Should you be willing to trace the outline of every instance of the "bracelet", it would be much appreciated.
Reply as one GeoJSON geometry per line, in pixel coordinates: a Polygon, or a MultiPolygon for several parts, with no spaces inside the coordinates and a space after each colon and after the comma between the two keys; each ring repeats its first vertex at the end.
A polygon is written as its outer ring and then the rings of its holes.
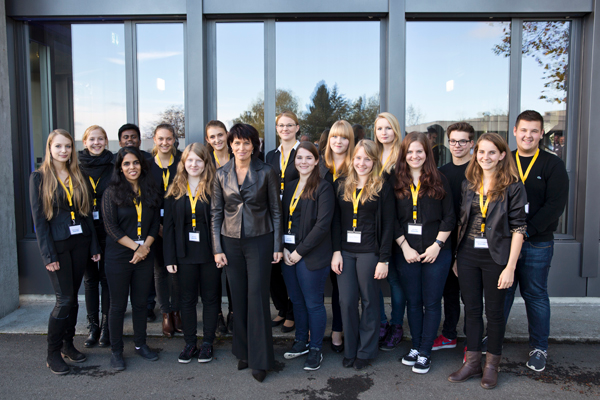
{"type": "Polygon", "coordinates": [[[138,244],[138,246],[134,251],[134,253],[138,251],[137,250],[141,247],[141,244],[138,244]]]}
{"type": "Polygon", "coordinates": [[[400,249],[401,247],[406,241],[406,237],[399,245],[400,249]]]}

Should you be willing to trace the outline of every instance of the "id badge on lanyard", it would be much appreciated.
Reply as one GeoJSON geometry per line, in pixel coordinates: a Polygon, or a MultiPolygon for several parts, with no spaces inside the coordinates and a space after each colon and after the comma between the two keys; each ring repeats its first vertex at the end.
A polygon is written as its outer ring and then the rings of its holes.
{"type": "Polygon", "coordinates": [[[289,244],[296,244],[295,239],[295,235],[293,234],[284,234],[284,243],[289,244]]]}
{"type": "Polygon", "coordinates": [[[93,219],[95,220],[99,220],[99,211],[93,211],[93,219]]]}
{"type": "Polygon", "coordinates": [[[350,243],[361,243],[361,232],[359,231],[347,231],[347,242],[350,243]]]}
{"type": "Polygon", "coordinates": [[[189,232],[189,241],[192,242],[200,242],[200,237],[199,232],[189,232]]]}
{"type": "Polygon", "coordinates": [[[69,227],[71,235],[82,234],[82,229],[81,225],[73,225],[69,226],[69,227]]]}
{"type": "Polygon", "coordinates": [[[486,237],[475,237],[474,240],[474,248],[479,249],[488,249],[488,242],[486,237]]]}
{"type": "Polygon", "coordinates": [[[409,223],[408,226],[408,234],[415,235],[422,235],[422,224],[416,223],[409,223]]]}

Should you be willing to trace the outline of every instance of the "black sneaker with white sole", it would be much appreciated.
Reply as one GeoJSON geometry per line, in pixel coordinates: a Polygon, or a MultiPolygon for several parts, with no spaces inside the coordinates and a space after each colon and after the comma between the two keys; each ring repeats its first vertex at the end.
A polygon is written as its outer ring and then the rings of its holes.
{"type": "Polygon", "coordinates": [[[207,343],[203,343],[199,350],[198,361],[200,363],[206,363],[212,361],[213,357],[213,347],[211,344],[207,343]]]}
{"type": "Polygon", "coordinates": [[[301,341],[295,340],[291,350],[285,353],[284,354],[284,358],[287,359],[293,359],[305,354],[309,353],[309,344],[303,341],[301,341]]]}
{"type": "Polygon", "coordinates": [[[415,349],[411,349],[401,360],[402,364],[409,366],[414,366],[418,359],[419,355],[419,351],[415,349]]]}
{"type": "Polygon", "coordinates": [[[198,349],[196,345],[194,344],[186,344],[184,348],[180,354],[178,358],[178,362],[181,363],[186,363],[184,364],[190,363],[193,358],[198,354],[198,349]]]}
{"type": "Polygon", "coordinates": [[[323,355],[321,349],[315,348],[310,348],[308,356],[306,361],[304,365],[304,370],[310,371],[317,370],[320,368],[322,360],[323,360],[323,355]]]}
{"type": "Polygon", "coordinates": [[[412,368],[412,371],[416,373],[423,374],[427,373],[430,369],[431,361],[430,357],[418,355],[418,359],[412,368]]]}
{"type": "Polygon", "coordinates": [[[530,358],[526,364],[527,367],[537,372],[541,372],[545,369],[547,357],[547,352],[543,350],[539,349],[533,349],[529,354],[530,358]]]}

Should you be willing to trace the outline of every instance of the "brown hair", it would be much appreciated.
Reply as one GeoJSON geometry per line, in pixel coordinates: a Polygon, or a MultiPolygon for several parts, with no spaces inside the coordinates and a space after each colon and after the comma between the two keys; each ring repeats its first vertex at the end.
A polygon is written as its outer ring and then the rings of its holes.
{"type": "MultiPolygon", "coordinates": [[[[374,122],[374,140],[378,147],[381,156],[383,152],[383,144],[379,142],[377,138],[376,131],[376,125],[378,120],[382,119],[386,119],[392,128],[394,132],[395,136],[393,143],[393,147],[390,156],[391,161],[397,160],[400,152],[400,146],[402,141],[401,134],[400,126],[398,121],[396,117],[392,114],[387,112],[383,112],[378,115],[374,122]]],[[[395,162],[390,162],[385,167],[384,172],[391,174],[392,169],[394,168],[395,162]]]]}
{"type": "Polygon", "coordinates": [[[447,128],[446,133],[449,140],[451,132],[456,131],[460,131],[468,133],[469,140],[474,140],[475,133],[474,129],[472,125],[466,122],[459,122],[452,124],[447,128]]]}
{"type": "Polygon", "coordinates": [[[518,127],[520,121],[522,120],[532,122],[532,121],[536,121],[540,122],[542,131],[544,128],[544,121],[542,116],[539,112],[532,110],[526,110],[519,114],[517,118],[515,123],[515,127],[518,127]]]}
{"type": "MultiPolygon", "coordinates": [[[[319,171],[319,165],[318,162],[312,171],[307,181],[300,198],[305,199],[315,200],[315,193],[320,183],[321,179],[319,171]]],[[[303,149],[308,151],[314,156],[316,161],[320,160],[318,151],[316,147],[313,143],[306,141],[302,141],[298,146],[296,150],[296,157],[298,154],[298,150],[303,149]]]]}
{"type": "MultiPolygon", "coordinates": [[[[363,139],[359,141],[354,149],[352,156],[352,160],[355,158],[356,154],[360,148],[363,148],[366,154],[373,162],[373,167],[363,188],[360,203],[363,204],[368,201],[370,201],[377,197],[383,186],[383,181],[380,176],[381,166],[381,162],[379,159],[379,154],[376,143],[369,139],[363,139]]],[[[356,190],[358,183],[358,176],[352,162],[343,185],[341,185],[339,190],[343,191],[343,199],[346,201],[352,201],[352,197],[356,190]]]]}
{"type": "Polygon", "coordinates": [[[204,170],[201,174],[199,183],[197,189],[199,193],[199,197],[203,202],[208,203],[208,198],[211,194],[213,179],[215,175],[215,167],[213,163],[207,147],[200,143],[193,143],[186,146],[182,154],[181,159],[177,167],[177,172],[172,183],[169,187],[165,197],[173,197],[177,200],[187,193],[188,178],[188,174],[185,168],[185,163],[191,152],[192,152],[202,159],[204,163],[204,170]]]}
{"type": "Polygon", "coordinates": [[[212,120],[207,123],[207,124],[205,128],[205,146],[208,147],[209,151],[214,151],[214,150],[208,141],[208,129],[212,127],[219,128],[223,129],[225,134],[225,141],[227,144],[227,134],[228,132],[226,127],[224,123],[219,120],[212,120]]]}
{"type": "MultiPolygon", "coordinates": [[[[175,141],[177,140],[177,139],[173,125],[172,125],[168,123],[162,123],[158,125],[157,125],[153,132],[153,138],[155,137],[158,131],[158,130],[163,129],[167,130],[171,132],[175,141]]],[[[158,154],[158,146],[154,145],[154,146],[152,150],[152,155],[155,156],[158,154]]],[[[174,142],[171,151],[172,155],[175,156],[177,152],[176,147],[175,149],[175,144],[174,142]]],[[[140,136],[140,140],[142,139],[140,136]]]]}
{"type": "Polygon", "coordinates": [[[280,118],[282,117],[286,117],[292,119],[297,124],[295,125],[300,125],[299,122],[299,121],[295,113],[291,111],[287,110],[278,115],[276,118],[276,125],[277,125],[280,118]]]}
{"type": "Polygon", "coordinates": [[[354,141],[354,133],[351,125],[346,120],[337,120],[332,126],[328,134],[327,143],[324,155],[325,164],[332,173],[333,174],[334,165],[333,152],[330,145],[330,139],[335,136],[341,136],[348,139],[349,141],[348,147],[346,153],[345,160],[339,171],[336,171],[337,177],[334,175],[334,179],[347,174],[349,170],[353,155],[355,146],[354,141]]]}
{"type": "Polygon", "coordinates": [[[434,159],[430,142],[425,133],[417,132],[410,132],[404,139],[401,144],[401,150],[395,168],[396,181],[395,190],[396,196],[401,199],[411,196],[410,186],[413,184],[413,178],[406,160],[408,150],[411,144],[418,141],[422,146],[426,155],[426,159],[422,167],[420,178],[421,187],[419,191],[419,199],[425,195],[438,200],[443,199],[446,193],[443,187],[441,176],[436,166],[434,159]]]}

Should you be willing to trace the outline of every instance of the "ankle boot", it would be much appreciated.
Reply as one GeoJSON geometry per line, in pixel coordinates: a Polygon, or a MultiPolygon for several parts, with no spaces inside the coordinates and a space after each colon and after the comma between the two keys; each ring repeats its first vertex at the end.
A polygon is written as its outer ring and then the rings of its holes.
{"type": "Polygon", "coordinates": [[[454,372],[448,377],[448,381],[453,383],[464,382],[472,377],[481,375],[482,373],[481,360],[482,356],[481,351],[466,351],[466,361],[459,370],[454,372]]]}
{"type": "Polygon", "coordinates": [[[74,362],[78,363],[86,361],[86,356],[82,353],[77,350],[74,345],[72,339],[65,339],[63,342],[63,346],[61,350],[62,355],[67,358],[74,362]]]}
{"type": "Polygon", "coordinates": [[[62,347],[64,334],[67,323],[67,319],[59,319],[49,316],[47,343],[48,341],[47,360],[47,365],[53,373],[61,375],[69,373],[70,369],[63,359],[60,352],[62,347]]]}
{"type": "Polygon", "coordinates": [[[106,347],[110,346],[110,337],[109,333],[108,316],[107,314],[102,314],[102,317],[100,329],[100,337],[98,342],[100,347],[106,347]]]}
{"type": "Polygon", "coordinates": [[[492,389],[496,387],[497,383],[498,373],[501,355],[493,355],[488,351],[486,354],[486,358],[485,365],[483,371],[483,376],[481,382],[481,386],[485,389],[492,389]]]}
{"type": "Polygon", "coordinates": [[[70,373],[70,368],[68,364],[63,359],[59,350],[48,350],[47,357],[47,367],[50,368],[51,372],[58,375],[64,375],[70,373]]]}
{"type": "Polygon", "coordinates": [[[173,317],[172,313],[163,313],[163,319],[162,326],[163,334],[168,337],[173,337],[174,331],[173,317]]]}
{"type": "Polygon", "coordinates": [[[175,332],[180,333],[182,333],[183,328],[183,324],[181,318],[179,310],[171,313],[173,316],[173,320],[174,328],[175,332]]]}
{"type": "Polygon", "coordinates": [[[97,314],[93,315],[87,315],[88,322],[88,326],[89,334],[87,338],[84,343],[85,348],[93,347],[98,341],[100,334],[100,329],[98,321],[98,315],[97,314]]]}

